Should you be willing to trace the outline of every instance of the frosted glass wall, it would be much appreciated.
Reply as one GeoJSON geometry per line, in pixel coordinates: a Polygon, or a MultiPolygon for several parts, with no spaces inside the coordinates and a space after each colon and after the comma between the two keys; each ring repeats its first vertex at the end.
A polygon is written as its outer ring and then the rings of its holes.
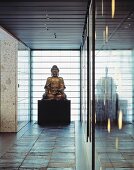
{"type": "Polygon", "coordinates": [[[18,121],[24,121],[28,122],[30,119],[30,52],[29,48],[28,48],[21,43],[19,43],[18,56],[18,117],[18,121]]]}
{"type": "Polygon", "coordinates": [[[71,100],[71,120],[77,120],[79,119],[80,107],[80,52],[75,50],[71,51],[66,51],[60,50],[55,51],[51,50],[53,51],[32,51],[32,66],[31,70],[32,76],[32,82],[31,80],[32,86],[31,100],[32,102],[32,114],[33,120],[37,120],[37,101],[41,99],[44,92],[44,86],[46,82],[47,77],[51,77],[51,68],[53,65],[57,65],[60,70],[59,75],[61,77],[63,77],[66,88],[65,91],[68,100],[71,100]]]}

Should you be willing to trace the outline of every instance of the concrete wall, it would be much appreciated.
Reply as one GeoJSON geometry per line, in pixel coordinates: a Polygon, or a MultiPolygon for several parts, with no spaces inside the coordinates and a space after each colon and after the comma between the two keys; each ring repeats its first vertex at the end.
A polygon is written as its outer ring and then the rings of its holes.
{"type": "Polygon", "coordinates": [[[18,45],[18,41],[9,34],[6,32],[1,28],[0,29],[0,132],[16,132],[17,130],[17,57],[18,45]]]}

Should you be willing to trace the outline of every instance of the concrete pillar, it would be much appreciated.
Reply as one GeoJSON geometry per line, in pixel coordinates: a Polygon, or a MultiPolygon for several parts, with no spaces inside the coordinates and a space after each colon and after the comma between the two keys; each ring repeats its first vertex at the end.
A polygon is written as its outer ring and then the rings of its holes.
{"type": "Polygon", "coordinates": [[[2,38],[0,38],[0,132],[16,132],[17,130],[17,59],[18,43],[16,39],[2,29],[0,27],[0,34],[2,38]]]}

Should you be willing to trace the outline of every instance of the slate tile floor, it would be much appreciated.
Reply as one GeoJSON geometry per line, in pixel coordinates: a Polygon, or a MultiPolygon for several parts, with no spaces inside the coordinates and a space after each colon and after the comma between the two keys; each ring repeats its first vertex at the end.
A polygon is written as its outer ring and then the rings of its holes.
{"type": "MultiPolygon", "coordinates": [[[[72,122],[69,126],[45,127],[41,127],[36,124],[29,124],[23,127],[17,134],[11,133],[0,133],[0,170],[54,170],[89,170],[86,164],[86,159],[84,156],[82,148],[83,142],[83,137],[80,126],[76,126],[80,123],[72,122]]],[[[134,170],[134,125],[130,124],[124,126],[122,130],[118,130],[116,127],[112,129],[111,133],[108,133],[106,129],[102,127],[96,128],[96,161],[96,170],[134,170]]]]}
{"type": "Polygon", "coordinates": [[[108,133],[106,128],[100,126],[96,128],[96,154],[97,152],[96,159],[96,170],[134,170],[134,125],[132,124],[125,124],[121,130],[120,130],[116,127],[112,128],[110,133],[108,133]]]}
{"type": "Polygon", "coordinates": [[[24,133],[21,137],[16,140],[15,141],[13,145],[11,145],[5,153],[1,154],[0,161],[0,170],[4,169],[11,170],[32,170],[36,169],[45,170],[74,170],[76,169],[76,165],[75,144],[75,127],[74,123],[69,124],[71,125],[65,126],[41,127],[36,124],[35,124],[24,133]]]}

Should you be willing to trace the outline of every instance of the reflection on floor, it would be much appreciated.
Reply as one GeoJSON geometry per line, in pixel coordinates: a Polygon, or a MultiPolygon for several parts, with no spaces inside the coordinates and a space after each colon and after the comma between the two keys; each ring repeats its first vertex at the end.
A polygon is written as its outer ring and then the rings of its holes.
{"type": "MultiPolygon", "coordinates": [[[[45,127],[41,127],[36,124],[29,123],[25,126],[17,133],[0,133],[0,170],[4,169],[11,170],[26,170],[30,169],[51,170],[76,170],[76,165],[78,170],[87,170],[86,166],[86,158],[84,155],[82,148],[82,144],[81,133],[80,128],[77,123],[72,122],[69,126],[45,127]]],[[[122,130],[118,130],[116,127],[112,128],[110,133],[107,132],[107,129],[100,127],[96,127],[96,150],[97,154],[96,170],[134,170],[134,125],[128,124],[124,126],[122,130]]]]}
{"type": "Polygon", "coordinates": [[[120,130],[116,127],[112,128],[110,133],[108,133],[106,128],[100,127],[96,127],[96,154],[97,152],[96,159],[96,170],[134,170],[134,125],[132,124],[127,124],[123,126],[122,130],[120,130]]]}
{"type": "Polygon", "coordinates": [[[2,139],[6,137],[7,143],[3,143],[3,146],[5,146],[5,149],[3,150],[0,148],[1,155],[0,160],[0,169],[15,170],[33,169],[50,170],[75,170],[76,168],[75,142],[75,124],[72,122],[70,125],[66,126],[41,127],[36,124],[32,124],[28,127],[23,130],[23,135],[18,133],[17,135],[9,133],[5,134],[0,134],[0,138],[2,139]],[[13,135],[12,145],[11,146],[7,148],[8,142],[8,134],[9,136],[13,135]]]}
{"type": "Polygon", "coordinates": [[[17,132],[19,131],[28,124],[28,121],[18,121],[17,132]]]}

